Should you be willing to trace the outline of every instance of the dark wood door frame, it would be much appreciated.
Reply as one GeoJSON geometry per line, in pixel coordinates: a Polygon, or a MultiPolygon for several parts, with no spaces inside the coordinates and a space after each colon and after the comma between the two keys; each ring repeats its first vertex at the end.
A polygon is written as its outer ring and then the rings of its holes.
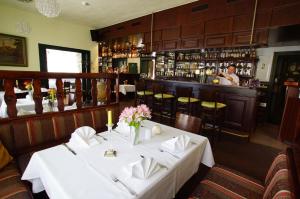
{"type": "MultiPolygon", "coordinates": [[[[43,44],[39,43],[38,45],[39,49],[40,69],[41,72],[48,72],[47,65],[46,49],[50,49],[75,52],[81,53],[82,57],[82,73],[90,73],[91,68],[91,64],[90,61],[91,60],[90,55],[90,51],[81,49],[71,48],[66,47],[58,46],[43,44]]],[[[91,82],[90,81],[86,79],[82,79],[82,85],[83,91],[87,91],[86,92],[83,97],[85,101],[86,97],[87,96],[91,96],[90,90],[91,86],[91,82]]],[[[44,87],[48,87],[48,81],[43,81],[42,79],[42,84],[44,87]]]]}
{"type": "Polygon", "coordinates": [[[272,63],[272,67],[270,77],[270,81],[268,92],[268,100],[267,104],[268,104],[267,110],[268,116],[268,121],[271,121],[271,105],[273,94],[272,92],[274,88],[275,83],[275,79],[276,71],[277,71],[279,66],[277,66],[278,60],[280,56],[298,55],[300,56],[300,51],[285,51],[281,52],[274,52],[273,60],[272,63]]]}

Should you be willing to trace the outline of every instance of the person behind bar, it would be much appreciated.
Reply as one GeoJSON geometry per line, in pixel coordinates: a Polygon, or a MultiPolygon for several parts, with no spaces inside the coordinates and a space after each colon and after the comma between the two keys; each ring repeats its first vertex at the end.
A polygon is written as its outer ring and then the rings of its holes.
{"type": "Polygon", "coordinates": [[[224,85],[228,85],[239,86],[239,77],[235,74],[236,70],[236,68],[235,64],[230,64],[232,65],[229,65],[227,69],[227,73],[221,72],[218,77],[220,80],[220,84],[224,85]]]}

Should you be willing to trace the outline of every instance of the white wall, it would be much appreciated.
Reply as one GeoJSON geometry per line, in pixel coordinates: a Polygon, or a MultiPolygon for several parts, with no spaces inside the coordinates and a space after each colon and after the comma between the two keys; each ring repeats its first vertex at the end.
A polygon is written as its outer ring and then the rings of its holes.
{"type": "Polygon", "coordinates": [[[15,35],[26,37],[28,61],[28,67],[22,67],[0,66],[0,70],[11,70],[34,71],[40,71],[38,43],[40,43],[58,46],[89,50],[91,54],[92,71],[97,72],[98,68],[97,66],[98,46],[96,42],[92,42],[90,36],[90,31],[93,27],[86,26],[63,20],[61,17],[53,18],[48,18],[39,14],[38,12],[32,12],[23,10],[1,3],[0,4],[0,33],[15,35]],[[24,22],[30,26],[31,30],[28,34],[17,30],[17,23],[24,22]]]}
{"type": "Polygon", "coordinates": [[[300,46],[283,46],[282,47],[278,47],[258,48],[257,51],[257,56],[259,57],[259,61],[257,65],[256,78],[257,78],[261,81],[270,81],[270,76],[272,68],[274,54],[275,52],[292,51],[300,51],[300,46]]]}

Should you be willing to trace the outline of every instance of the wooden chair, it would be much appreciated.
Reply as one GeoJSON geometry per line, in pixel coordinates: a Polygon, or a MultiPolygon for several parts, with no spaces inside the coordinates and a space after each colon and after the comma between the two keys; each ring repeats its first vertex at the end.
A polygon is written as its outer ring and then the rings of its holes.
{"type": "Polygon", "coordinates": [[[191,132],[197,134],[199,134],[201,132],[202,122],[201,118],[196,117],[180,113],[176,113],[175,129],[176,128],[186,131],[191,132]]]}
{"type": "MultiPolygon", "coordinates": [[[[176,104],[176,111],[178,111],[189,114],[189,116],[192,112],[192,106],[198,103],[199,103],[199,99],[193,97],[193,88],[191,87],[176,87],[176,99],[177,97],[176,104]]],[[[196,108],[195,106],[194,108],[196,108]]]]}

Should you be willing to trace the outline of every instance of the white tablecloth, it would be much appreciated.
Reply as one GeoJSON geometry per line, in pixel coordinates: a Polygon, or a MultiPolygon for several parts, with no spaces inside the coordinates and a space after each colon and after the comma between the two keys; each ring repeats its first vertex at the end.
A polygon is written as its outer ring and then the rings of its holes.
{"type": "MultiPolygon", "coordinates": [[[[35,114],[35,104],[33,100],[31,100],[24,98],[20,98],[22,99],[17,99],[16,107],[18,112],[18,116],[31,114],[35,114]]],[[[49,102],[48,100],[43,100],[42,102],[43,108],[43,112],[47,112],[51,111],[55,112],[58,111],[57,105],[57,101],[54,102],[54,106],[53,110],[50,110],[48,106],[49,102]]],[[[0,107],[0,117],[4,118],[8,117],[7,112],[7,104],[3,101],[0,107]]],[[[65,110],[69,110],[76,109],[76,105],[75,103],[71,106],[65,106],[65,110]]]]}
{"type": "MultiPolygon", "coordinates": [[[[135,146],[131,146],[128,142],[125,136],[113,131],[112,133],[105,132],[101,134],[107,138],[107,142],[98,137],[98,139],[101,143],[87,149],[72,148],[78,153],[74,155],[63,146],[61,145],[34,153],[22,177],[22,180],[29,180],[33,185],[33,192],[37,193],[45,189],[50,198],[55,199],[93,199],[106,198],[104,199],[121,198],[166,199],[173,198],[177,192],[182,186],[198,169],[200,162],[210,167],[214,166],[214,160],[208,138],[176,129],[162,124],[162,134],[156,136],[135,146]],[[125,169],[127,165],[140,159],[140,155],[153,158],[160,163],[168,167],[168,169],[162,169],[157,173],[145,180],[136,179],[129,176],[125,169]],[[160,144],[164,141],[181,134],[185,134],[191,137],[192,141],[196,143],[192,145],[184,152],[177,154],[180,158],[180,160],[167,153],[159,151],[160,144]],[[136,197],[132,195],[120,184],[112,181],[111,175],[115,175],[139,195],[136,197]],[[117,150],[117,157],[113,158],[103,157],[104,151],[109,149],[113,149],[117,150]]],[[[146,121],[142,124],[150,129],[156,123],[149,121],[146,121]]]]}
{"type": "Polygon", "coordinates": [[[119,92],[120,92],[125,95],[126,95],[127,92],[135,92],[135,85],[130,85],[128,84],[124,85],[126,84],[122,84],[120,85],[119,86],[119,92]]]}

